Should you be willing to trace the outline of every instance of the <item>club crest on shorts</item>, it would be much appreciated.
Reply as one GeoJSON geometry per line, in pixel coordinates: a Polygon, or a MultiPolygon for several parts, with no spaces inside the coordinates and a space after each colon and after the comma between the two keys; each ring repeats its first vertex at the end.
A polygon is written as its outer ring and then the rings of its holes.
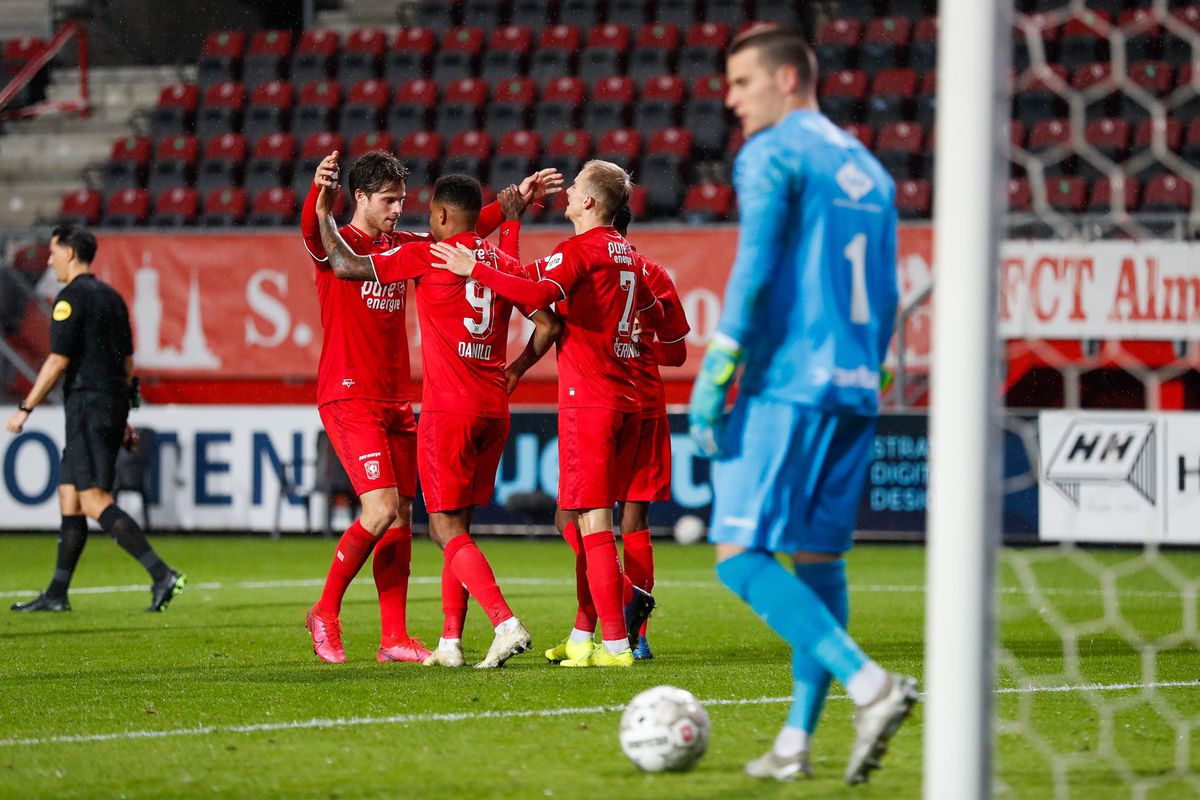
{"type": "Polygon", "coordinates": [[[366,461],[364,465],[366,476],[369,480],[377,480],[380,476],[379,462],[376,460],[369,460],[371,461],[366,461]]]}

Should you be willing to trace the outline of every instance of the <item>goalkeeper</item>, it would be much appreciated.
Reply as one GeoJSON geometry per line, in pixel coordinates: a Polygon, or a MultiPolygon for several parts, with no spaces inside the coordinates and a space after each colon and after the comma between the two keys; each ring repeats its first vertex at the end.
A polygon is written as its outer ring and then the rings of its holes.
{"type": "Polygon", "coordinates": [[[895,184],[878,162],[854,139],[817,111],[815,57],[799,35],[771,25],[748,30],[733,41],[727,59],[728,100],[748,139],[733,168],[741,221],[737,254],[726,290],[723,313],[693,390],[690,412],[691,435],[713,462],[714,503],[709,537],[716,546],[717,576],[793,648],[794,701],[786,723],[768,754],[745,765],[748,775],[783,780],[811,772],[810,744],[832,677],[843,683],[856,705],[856,736],[845,777],[848,783],[864,782],[916,700],[915,680],[882,670],[846,633],[848,602],[844,555],[849,549],[873,445],[882,362],[892,333],[897,304],[895,184]],[[726,398],[740,367],[739,395],[727,420],[724,415],[726,398]],[[780,552],[794,561],[794,576],[775,560],[780,552]]]}

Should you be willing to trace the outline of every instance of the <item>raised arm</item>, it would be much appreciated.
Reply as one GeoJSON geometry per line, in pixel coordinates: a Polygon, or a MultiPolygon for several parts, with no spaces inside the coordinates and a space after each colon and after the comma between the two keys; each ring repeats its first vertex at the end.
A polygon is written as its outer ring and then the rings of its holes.
{"type": "Polygon", "coordinates": [[[543,357],[560,337],[563,329],[563,322],[558,315],[547,309],[537,309],[530,318],[536,326],[522,353],[505,369],[506,388],[508,395],[512,394],[522,376],[543,357]]]}
{"type": "Polygon", "coordinates": [[[301,231],[306,247],[314,259],[325,262],[327,256],[319,228],[320,227],[317,211],[318,199],[323,187],[335,188],[338,180],[338,151],[334,151],[321,161],[315,172],[314,181],[310,186],[301,213],[301,231]]]}
{"type": "Polygon", "coordinates": [[[321,238],[330,266],[336,277],[345,280],[375,280],[374,266],[370,257],[358,255],[349,247],[341,236],[332,215],[328,213],[322,214],[318,211],[321,238]]]}

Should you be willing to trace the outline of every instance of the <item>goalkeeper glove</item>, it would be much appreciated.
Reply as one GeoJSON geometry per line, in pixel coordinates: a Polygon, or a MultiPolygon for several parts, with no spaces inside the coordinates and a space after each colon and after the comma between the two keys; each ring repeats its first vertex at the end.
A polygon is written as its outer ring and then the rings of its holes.
{"type": "Polygon", "coordinates": [[[692,392],[689,411],[689,422],[690,434],[703,455],[712,458],[720,454],[718,440],[727,396],[742,357],[742,349],[735,340],[718,333],[709,344],[692,392]]]}

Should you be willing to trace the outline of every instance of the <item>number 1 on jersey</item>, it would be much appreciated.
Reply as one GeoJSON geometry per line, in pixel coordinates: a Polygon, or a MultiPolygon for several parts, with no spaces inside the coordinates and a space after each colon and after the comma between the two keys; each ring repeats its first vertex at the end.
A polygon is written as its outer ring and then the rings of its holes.
{"type": "Polygon", "coordinates": [[[843,251],[843,255],[851,262],[851,297],[850,322],[857,324],[870,324],[871,318],[866,283],[866,265],[867,235],[862,232],[853,237],[843,251]]]}

